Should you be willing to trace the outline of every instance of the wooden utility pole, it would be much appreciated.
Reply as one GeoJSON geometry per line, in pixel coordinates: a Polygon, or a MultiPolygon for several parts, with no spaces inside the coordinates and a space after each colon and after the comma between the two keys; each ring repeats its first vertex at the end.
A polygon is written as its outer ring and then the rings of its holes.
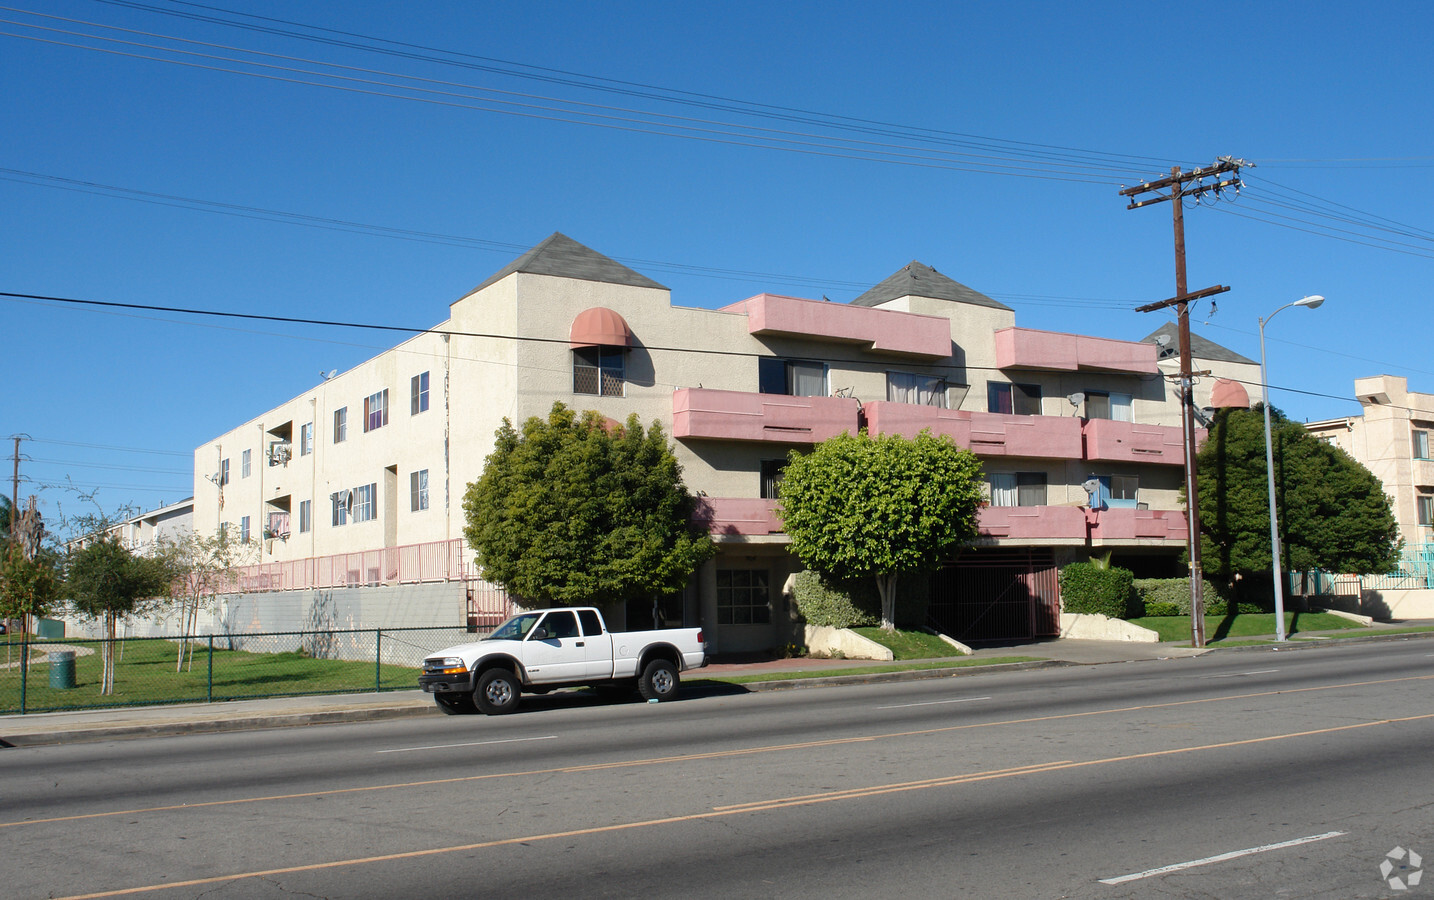
{"type": "Polygon", "coordinates": [[[1218,197],[1225,189],[1239,190],[1239,169],[1251,163],[1223,156],[1213,164],[1184,174],[1178,166],[1172,168],[1170,176],[1121,190],[1119,195],[1133,198],[1127,209],[1134,209],[1164,201],[1172,202],[1175,258],[1176,295],[1166,300],[1138,307],[1137,311],[1148,312],[1175,306],[1178,314],[1180,365],[1180,391],[1187,508],[1187,534],[1190,577],[1192,646],[1205,646],[1203,590],[1203,571],[1201,561],[1198,494],[1196,473],[1192,357],[1190,343],[1188,303],[1192,301],[1228,291],[1229,286],[1216,286],[1191,293],[1187,292],[1183,211],[1183,199],[1213,193],[1218,197]],[[1168,188],[1168,192],[1137,201],[1134,197],[1168,188]]]}

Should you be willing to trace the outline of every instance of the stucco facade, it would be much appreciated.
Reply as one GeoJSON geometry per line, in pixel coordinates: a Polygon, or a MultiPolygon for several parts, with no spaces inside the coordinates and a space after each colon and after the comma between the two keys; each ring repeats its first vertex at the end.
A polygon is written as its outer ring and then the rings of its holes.
{"type": "Polygon", "coordinates": [[[1406,549],[1434,545],[1434,394],[1410,391],[1405,377],[1382,375],[1355,380],[1355,395],[1362,407],[1361,415],[1308,423],[1304,427],[1312,434],[1339,446],[1379,478],[1388,494],[1406,549]]]}
{"type": "MultiPolygon", "coordinates": [[[[1108,550],[1146,570],[1174,569],[1186,532],[1179,500],[1183,461],[1179,408],[1157,337],[1127,341],[1016,328],[1013,310],[914,262],[848,305],[762,293],[715,310],[673,306],[669,289],[561,235],[554,235],[453,303],[446,321],[195,449],[195,528],[247,529],[268,564],[462,540],[462,493],[480,474],[498,424],[546,414],[555,401],[622,421],[632,414],[661,424],[672,439],[689,489],[700,497],[721,551],[665,616],[705,626],[718,651],[760,650],[801,638],[782,587],[800,566],[788,552],[773,496],[783,459],[841,431],[946,433],[981,456],[992,485],[991,506],[981,511],[981,553],[1023,553],[1039,566],[1108,550]],[[1093,476],[1102,483],[1096,509],[1081,484],[1093,476]]],[[[1196,402],[1205,405],[1215,376],[1257,384],[1258,365],[1216,347],[1196,367],[1212,372],[1196,402]]],[[[387,565],[350,571],[358,583],[386,583],[392,576],[387,565]]]]}

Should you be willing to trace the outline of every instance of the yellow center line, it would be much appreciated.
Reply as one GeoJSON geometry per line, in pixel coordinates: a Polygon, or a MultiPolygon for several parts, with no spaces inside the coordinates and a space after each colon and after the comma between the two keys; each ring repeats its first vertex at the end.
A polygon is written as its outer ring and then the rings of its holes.
{"type": "Polygon", "coordinates": [[[685,815],[491,840],[461,845],[425,849],[238,873],[68,896],[56,900],[91,900],[256,878],[315,872],[339,868],[412,859],[520,844],[610,833],[706,820],[735,815],[799,807],[819,803],[861,798],[968,783],[1207,751],[1315,736],[1409,722],[1434,719],[1432,713],[1290,733],[1075,762],[1063,761],[934,779],[756,802],[685,815]]]}
{"type": "Polygon", "coordinates": [[[0,829],[121,816],[168,812],[243,804],[292,800],[401,789],[410,789],[506,778],[526,778],[558,774],[577,774],[615,769],[662,765],[836,746],[906,737],[940,734],[970,729],[1000,727],[1178,707],[1188,705],[1242,700],[1272,696],[1434,679],[1433,674],[1213,697],[986,722],[971,723],[874,735],[800,742],[652,758],[587,764],[526,771],[504,772],[405,782],[168,805],[45,818],[0,822],[0,829]]]}

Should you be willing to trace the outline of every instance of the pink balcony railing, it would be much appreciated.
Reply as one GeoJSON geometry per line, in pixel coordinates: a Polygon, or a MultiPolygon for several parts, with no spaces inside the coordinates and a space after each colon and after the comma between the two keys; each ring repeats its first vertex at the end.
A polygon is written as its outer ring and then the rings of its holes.
{"type": "Polygon", "coordinates": [[[763,293],[727,307],[721,311],[743,313],[748,317],[749,333],[759,335],[780,335],[861,344],[876,352],[932,358],[951,356],[952,348],[949,320],[943,317],[781,296],[763,293]]]}
{"type": "Polygon", "coordinates": [[[1085,458],[1094,461],[1131,462],[1184,465],[1182,429],[1176,426],[1149,425],[1103,419],[1088,419],[1082,428],[1085,438],[1085,458]]]}
{"type": "Polygon", "coordinates": [[[1145,510],[1126,508],[1110,508],[1087,513],[1091,523],[1091,536],[1093,540],[1127,540],[1150,539],[1182,543],[1186,542],[1188,526],[1182,510],[1145,510]]]}
{"type": "Polygon", "coordinates": [[[898,434],[911,438],[927,427],[935,434],[949,435],[959,446],[967,447],[982,456],[1039,457],[1055,459],[1082,459],[1081,421],[1073,417],[1028,416],[941,409],[934,407],[885,401],[872,401],[863,407],[870,434],[898,434]]]}
{"type": "Polygon", "coordinates": [[[771,499],[727,497],[701,497],[699,501],[695,519],[714,535],[764,535],[783,532],[782,522],[776,510],[777,500],[771,499]]]}
{"type": "Polygon", "coordinates": [[[673,397],[673,436],[678,439],[703,438],[794,443],[816,443],[845,432],[857,433],[860,405],[856,399],[833,397],[804,397],[695,388],[675,390],[673,397]]]}
{"type": "Polygon", "coordinates": [[[978,512],[978,531],[981,537],[1004,539],[1031,539],[1081,541],[1086,537],[1085,522],[1086,514],[1084,508],[1055,506],[997,507],[982,507],[978,512]]]}
{"type": "Polygon", "coordinates": [[[353,586],[453,581],[476,578],[476,574],[465,564],[462,539],[449,540],[317,557],[294,559],[237,567],[223,585],[221,592],[241,593],[353,586]]]}
{"type": "Polygon", "coordinates": [[[1012,327],[995,331],[996,366],[1003,369],[1008,368],[1067,371],[1087,370],[1147,374],[1158,374],[1155,343],[1123,341],[1079,335],[1012,327]]]}

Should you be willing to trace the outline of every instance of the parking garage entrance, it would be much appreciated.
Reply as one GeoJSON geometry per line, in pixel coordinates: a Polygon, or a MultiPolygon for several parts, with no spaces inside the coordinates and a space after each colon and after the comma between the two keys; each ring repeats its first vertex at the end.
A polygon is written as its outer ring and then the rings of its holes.
{"type": "Polygon", "coordinates": [[[1028,639],[1059,634],[1060,599],[1058,577],[1053,551],[1046,549],[996,551],[968,551],[933,574],[928,616],[931,626],[964,643],[1028,639]]]}

